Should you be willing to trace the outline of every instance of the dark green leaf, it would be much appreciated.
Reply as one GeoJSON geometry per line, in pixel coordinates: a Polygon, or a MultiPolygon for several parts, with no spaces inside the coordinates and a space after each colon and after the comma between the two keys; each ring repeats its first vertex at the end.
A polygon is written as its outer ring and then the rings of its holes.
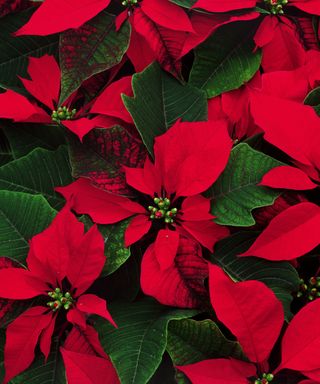
{"type": "Polygon", "coordinates": [[[254,24],[237,22],[221,27],[210,37],[203,43],[195,49],[195,60],[190,75],[189,84],[206,91],[208,99],[228,91],[238,88],[246,82],[250,80],[259,69],[261,61],[261,54],[259,50],[254,51],[254,43],[252,38],[255,30],[254,24]]]}
{"type": "Polygon", "coordinates": [[[147,384],[161,362],[162,356],[165,350],[167,338],[167,328],[170,320],[187,318],[195,315],[198,311],[190,310],[184,310],[165,307],[151,300],[146,299],[133,303],[110,303],[109,310],[118,326],[117,330],[104,320],[98,319],[96,326],[99,332],[101,343],[111,359],[118,373],[122,384],[147,384]]]}
{"type": "Polygon", "coordinates": [[[304,104],[308,105],[313,107],[317,114],[320,116],[320,87],[318,87],[309,92],[304,101],[304,104]]]}
{"type": "Polygon", "coordinates": [[[68,98],[75,90],[79,88],[83,81],[94,75],[110,68],[121,62],[122,58],[128,47],[130,35],[130,24],[126,21],[117,33],[115,27],[115,17],[103,10],[101,13],[78,29],[69,30],[61,34],[60,45],[60,59],[62,75],[62,79],[60,101],[62,102],[68,98]]]}
{"type": "Polygon", "coordinates": [[[62,358],[59,351],[59,344],[56,339],[52,344],[51,352],[46,363],[43,356],[37,356],[34,361],[30,368],[18,376],[11,380],[10,384],[65,384],[67,383],[65,375],[65,371],[63,363],[62,358]]]}
{"type": "Polygon", "coordinates": [[[299,277],[294,267],[288,262],[272,262],[260,258],[250,257],[238,257],[236,256],[246,251],[251,245],[257,236],[257,232],[240,232],[218,242],[215,247],[215,251],[210,260],[221,267],[236,281],[257,280],[262,282],[272,289],[282,303],[284,308],[287,321],[291,318],[290,305],[293,298],[291,293],[297,291],[299,286],[299,277]]]}
{"type": "Polygon", "coordinates": [[[28,57],[40,57],[46,54],[53,55],[57,53],[58,45],[58,39],[56,35],[44,37],[36,36],[28,36],[16,37],[12,34],[28,21],[34,11],[34,7],[25,11],[8,15],[0,20],[0,87],[13,89],[16,88],[23,88],[22,84],[17,75],[24,77],[27,77],[27,73],[28,57]]]}
{"type": "Polygon", "coordinates": [[[28,242],[33,236],[47,228],[55,216],[56,212],[48,203],[42,195],[32,195],[20,192],[0,191],[0,255],[9,257],[19,262],[24,262],[28,252],[29,248],[28,242]]]}
{"type": "Polygon", "coordinates": [[[8,140],[3,131],[4,130],[0,130],[0,166],[1,166],[9,162],[14,159],[13,158],[11,148],[8,140]]]}
{"type": "Polygon", "coordinates": [[[256,208],[272,205],[280,193],[276,190],[258,185],[264,175],[273,168],[284,164],[264,154],[253,149],[245,143],[242,143],[233,148],[227,165],[224,171],[207,193],[212,199],[212,213],[217,217],[215,220],[218,224],[234,226],[250,226],[256,224],[251,211],[256,208]]]}
{"type": "Polygon", "coordinates": [[[60,126],[37,124],[23,123],[15,124],[8,121],[2,121],[1,124],[11,146],[12,156],[16,159],[26,155],[34,149],[39,147],[44,149],[53,150],[57,149],[60,145],[65,144],[64,130],[60,126]]]}
{"type": "MultiPolygon", "coordinates": [[[[167,349],[175,366],[182,365],[192,364],[203,360],[215,358],[225,358],[230,357],[244,361],[245,357],[238,342],[228,340],[222,333],[216,323],[210,320],[197,321],[189,319],[178,320],[170,321],[168,329],[168,334],[167,349]]],[[[185,377],[181,372],[177,371],[176,378],[178,384],[185,384],[185,377]]]]}
{"type": "Polygon", "coordinates": [[[182,7],[188,8],[188,9],[192,7],[196,2],[198,0],[170,0],[171,2],[176,4],[182,7]]]}
{"type": "Polygon", "coordinates": [[[70,184],[73,180],[71,174],[67,149],[65,146],[61,146],[57,151],[50,151],[40,148],[34,150],[27,155],[0,167],[0,189],[27,193],[32,194],[42,194],[54,208],[58,209],[62,207],[64,203],[64,199],[54,191],[54,187],[70,184]]]}
{"type": "Polygon", "coordinates": [[[134,94],[133,98],[123,95],[123,100],[126,107],[130,113],[141,136],[150,154],[153,154],[153,142],[155,137],[166,132],[175,121],[180,118],[184,121],[202,121],[207,119],[207,103],[205,93],[189,85],[182,85],[175,79],[163,71],[157,63],[153,63],[142,72],[134,75],[132,82],[134,94]]]}

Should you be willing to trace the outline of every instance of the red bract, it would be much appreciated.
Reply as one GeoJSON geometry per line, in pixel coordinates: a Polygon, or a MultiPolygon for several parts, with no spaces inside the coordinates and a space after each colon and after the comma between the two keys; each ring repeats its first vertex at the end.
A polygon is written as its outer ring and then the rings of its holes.
{"type": "Polygon", "coordinates": [[[16,36],[25,35],[43,35],[41,36],[57,33],[72,28],[77,28],[92,18],[109,5],[110,0],[98,0],[94,1],[90,0],[68,0],[67,2],[63,0],[45,0],[36,11],[25,25],[16,32],[16,36]]]}
{"type": "Polygon", "coordinates": [[[219,320],[225,324],[238,339],[246,355],[253,363],[250,363],[233,359],[218,359],[206,360],[193,364],[176,367],[186,374],[193,384],[226,384],[230,383],[246,384],[251,380],[258,379],[258,373],[254,362],[258,365],[260,373],[265,373],[260,379],[273,375],[264,371],[268,369],[267,359],[280,333],[284,320],[284,314],[281,302],[275,296],[273,292],[262,283],[257,281],[234,282],[217,266],[209,264],[209,285],[211,302],[219,320]]]}
{"type": "Polygon", "coordinates": [[[210,200],[199,194],[211,186],[223,170],[227,162],[232,144],[227,132],[227,126],[224,120],[213,123],[208,122],[194,123],[183,123],[179,121],[164,134],[155,139],[155,160],[154,164],[147,157],[144,168],[125,168],[127,184],[144,194],[145,205],[141,205],[125,197],[111,194],[98,189],[92,186],[89,180],[81,179],[68,186],[56,189],[68,200],[72,200],[73,207],[77,212],[89,214],[95,223],[111,224],[135,215],[128,227],[125,234],[125,242],[127,247],[140,239],[148,232],[153,224],[167,229],[166,235],[157,239],[157,248],[159,252],[165,251],[164,259],[173,260],[178,243],[178,233],[196,240],[205,247],[212,250],[215,242],[227,234],[227,230],[213,222],[213,216],[209,213],[210,207],[210,200]],[[168,246],[168,235],[170,243],[175,246],[168,246]]]}
{"type": "Polygon", "coordinates": [[[203,9],[210,12],[227,12],[229,11],[242,9],[251,8],[255,6],[257,1],[255,0],[209,0],[211,1],[205,0],[200,0],[196,1],[192,8],[198,8],[203,9]]]}
{"type": "Polygon", "coordinates": [[[270,224],[261,234],[249,249],[240,256],[254,256],[276,261],[277,260],[291,260],[301,256],[315,248],[320,242],[320,238],[318,230],[320,223],[320,208],[315,204],[307,202],[303,202],[287,209],[271,220],[270,224]]]}
{"type": "Polygon", "coordinates": [[[86,106],[78,111],[72,109],[71,104],[74,96],[71,96],[59,110],[59,99],[61,76],[59,67],[53,56],[45,55],[39,58],[29,57],[28,73],[29,73],[31,80],[21,78],[25,88],[33,98],[30,99],[12,90],[8,90],[4,93],[0,94],[0,117],[5,118],[12,119],[16,122],[47,123],[61,123],[81,138],[95,127],[105,126],[104,119],[100,116],[90,118],[86,117],[90,112],[86,106]]]}
{"type": "Polygon", "coordinates": [[[105,262],[103,239],[95,226],[84,234],[84,225],[76,220],[66,207],[64,208],[45,231],[33,237],[30,243],[30,249],[27,259],[28,269],[16,268],[8,268],[0,271],[0,297],[15,300],[22,300],[37,297],[43,298],[47,304],[46,306],[36,306],[29,309],[22,314],[7,327],[4,360],[6,372],[5,383],[27,368],[33,360],[35,348],[39,340],[41,350],[47,359],[50,351],[51,339],[57,317],[66,311],[66,317],[68,321],[83,330],[87,328],[86,319],[88,314],[96,314],[105,318],[115,325],[106,307],[106,302],[94,294],[83,294],[99,276],[105,262]]]}

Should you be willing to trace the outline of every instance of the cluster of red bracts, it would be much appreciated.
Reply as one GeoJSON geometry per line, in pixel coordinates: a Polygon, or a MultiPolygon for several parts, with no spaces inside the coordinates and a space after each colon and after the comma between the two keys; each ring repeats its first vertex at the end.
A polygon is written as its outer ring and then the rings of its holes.
{"type": "MultiPolygon", "coordinates": [[[[281,333],[285,321],[282,304],[270,289],[258,281],[235,282],[220,268],[208,262],[202,255],[203,250],[213,251],[216,242],[228,236],[231,229],[216,223],[210,211],[211,200],[202,194],[214,184],[226,167],[234,142],[262,133],[266,141],[287,155],[290,164],[274,168],[265,175],[260,185],[286,191],[292,199],[280,197],[273,207],[259,212],[263,230],[251,247],[239,257],[254,256],[273,261],[289,260],[293,262],[319,245],[320,207],[298,193],[319,187],[320,155],[318,145],[320,138],[320,120],[312,107],[303,104],[305,96],[320,83],[320,51],[301,40],[296,26],[283,12],[284,7],[291,7],[310,14],[320,16],[320,0],[264,0],[271,14],[265,16],[257,29],[254,39],[256,46],[262,50],[262,71],[240,88],[208,100],[209,120],[204,122],[184,122],[178,119],[165,134],[155,137],[152,157],[147,155],[140,167],[123,167],[127,188],[134,191],[134,199],[100,188],[95,178],[80,178],[69,185],[55,189],[66,199],[66,204],[46,230],[31,239],[26,269],[12,263],[4,257],[0,259],[0,298],[8,300],[3,302],[4,309],[9,309],[13,301],[37,298],[44,304],[32,306],[7,326],[4,355],[5,383],[29,367],[34,358],[37,344],[46,359],[50,352],[52,335],[58,330],[66,336],[61,350],[69,384],[79,384],[84,377],[94,383],[117,384],[119,380],[113,365],[100,344],[97,332],[88,322],[89,315],[99,315],[116,326],[103,298],[86,292],[99,277],[105,262],[103,238],[95,224],[114,224],[130,218],[125,234],[125,245],[129,247],[139,241],[147,243],[141,265],[141,287],[144,293],[154,297],[162,304],[186,308],[196,308],[207,291],[203,282],[208,276],[210,301],[218,320],[228,328],[240,343],[248,361],[232,359],[212,359],[177,367],[195,384],[268,384],[283,369],[299,370],[306,378],[300,384],[320,383],[319,347],[320,343],[320,300],[313,301],[300,310],[290,322],[281,339],[281,362],[277,368],[268,366],[270,354],[281,333]],[[197,276],[192,276],[198,296],[191,296],[181,277],[181,271],[187,265],[197,269],[197,276]],[[89,215],[95,225],[85,233],[84,226],[72,212],[89,215]],[[75,359],[83,370],[76,368],[75,359]]],[[[165,70],[179,77],[182,58],[223,24],[259,18],[256,8],[262,1],[252,0],[197,0],[188,11],[169,0],[124,0],[125,9],[117,18],[117,30],[128,18],[132,29],[127,55],[136,71],[141,71],[156,59],[165,70]],[[155,24],[160,35],[165,35],[170,42],[165,51],[150,29],[150,23],[155,24]],[[234,15],[226,12],[242,10],[234,15]]],[[[132,129],[135,123],[122,102],[121,94],[132,96],[131,75],[110,83],[94,101],[77,110],[78,90],[66,100],[60,99],[61,71],[54,57],[46,55],[39,58],[29,57],[28,79],[20,78],[29,96],[8,90],[0,94],[0,117],[20,122],[59,124],[76,134],[80,140],[94,128],[109,128],[119,123],[132,129]]],[[[83,0],[45,0],[16,35],[48,35],[79,27],[109,6],[110,0],[87,1],[83,0]]],[[[24,6],[24,2],[16,2],[12,9],[24,6]]],[[[0,0],[0,13],[11,12],[4,8],[0,0]]]]}

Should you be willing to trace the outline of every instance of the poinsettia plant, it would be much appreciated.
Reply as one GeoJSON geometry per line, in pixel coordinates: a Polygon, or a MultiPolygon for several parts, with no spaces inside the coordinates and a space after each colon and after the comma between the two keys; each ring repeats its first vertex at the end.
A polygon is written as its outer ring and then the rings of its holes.
{"type": "Polygon", "coordinates": [[[172,384],[320,384],[320,255],[319,142],[320,136],[320,0],[24,0],[0,0],[0,380],[5,384],[172,384]]]}

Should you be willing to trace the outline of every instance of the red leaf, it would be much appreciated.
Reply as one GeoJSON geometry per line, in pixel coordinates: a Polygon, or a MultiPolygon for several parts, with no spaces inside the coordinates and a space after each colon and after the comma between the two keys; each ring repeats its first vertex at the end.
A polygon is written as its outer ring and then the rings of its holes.
{"type": "Polygon", "coordinates": [[[143,36],[136,32],[134,28],[132,28],[131,31],[130,43],[127,52],[126,52],[128,57],[132,63],[134,67],[136,72],[140,72],[144,70],[150,64],[157,59],[157,55],[151,48],[146,40],[143,36]]]}
{"type": "Polygon", "coordinates": [[[94,222],[101,224],[112,224],[134,215],[136,213],[145,213],[145,209],[140,205],[123,196],[112,194],[97,188],[93,186],[89,179],[81,178],[75,182],[65,187],[56,188],[56,190],[64,196],[67,201],[71,201],[72,208],[78,213],[83,214],[88,214],[94,222]]]}
{"type": "MultiPolygon", "coordinates": [[[[62,121],[63,126],[67,127],[68,129],[79,137],[80,141],[82,141],[84,136],[86,135],[93,129],[100,126],[95,119],[81,118],[79,119],[62,121]]],[[[102,120],[100,119],[97,121],[99,122],[102,120]]]]}
{"type": "Polygon", "coordinates": [[[61,347],[60,350],[64,361],[68,383],[69,384],[84,384],[101,383],[120,384],[117,374],[110,360],[101,357],[70,351],[61,347]]]}
{"type": "Polygon", "coordinates": [[[304,172],[297,168],[289,166],[280,166],[272,169],[264,175],[259,185],[267,186],[273,188],[280,188],[296,190],[306,190],[313,189],[317,187],[317,185],[311,181],[307,175],[304,172]]]}
{"type": "Polygon", "coordinates": [[[256,92],[252,92],[250,97],[251,105],[251,112],[257,125],[262,128],[265,133],[264,138],[269,142],[283,151],[295,160],[310,167],[314,167],[314,163],[320,163],[318,152],[315,147],[319,137],[320,127],[320,120],[312,107],[292,101],[269,96],[256,92]],[[265,106],[274,106],[281,105],[281,109],[280,113],[270,113],[270,110],[265,106]],[[308,125],[308,130],[303,128],[308,125]]]}
{"type": "Polygon", "coordinates": [[[299,67],[304,64],[305,56],[305,51],[299,39],[298,32],[295,24],[285,17],[279,19],[275,16],[266,16],[262,23],[260,25],[254,39],[258,47],[262,47],[262,67],[265,72],[269,72],[283,70],[291,70],[299,67]]]}
{"type": "Polygon", "coordinates": [[[88,314],[95,314],[100,316],[104,318],[110,322],[113,326],[117,327],[108,310],[107,309],[106,305],[106,301],[93,294],[86,294],[81,296],[80,296],[77,301],[77,307],[79,310],[88,314]]]}
{"type": "Polygon", "coordinates": [[[73,250],[72,255],[69,259],[69,264],[67,270],[67,277],[72,286],[73,289],[76,289],[76,296],[78,296],[85,292],[99,276],[107,259],[104,254],[104,240],[96,226],[93,226],[85,235],[78,239],[78,244],[73,250]]]}
{"type": "Polygon", "coordinates": [[[209,286],[211,302],[218,318],[238,339],[246,355],[252,362],[259,363],[263,363],[268,357],[280,333],[284,320],[284,314],[281,302],[277,299],[272,290],[259,281],[248,281],[235,283],[218,267],[209,263],[209,286]]]}
{"type": "Polygon", "coordinates": [[[74,307],[70,309],[69,309],[67,313],[67,318],[68,322],[79,327],[83,330],[85,330],[87,326],[86,320],[87,320],[85,313],[81,312],[78,308],[74,307]]]}
{"type": "Polygon", "coordinates": [[[223,120],[212,122],[196,122],[190,123],[177,121],[164,135],[156,137],[154,147],[156,163],[162,174],[165,189],[168,194],[176,193],[176,196],[191,196],[202,192],[211,186],[216,180],[224,169],[227,163],[232,145],[232,142],[228,134],[228,127],[227,122],[223,120]]]}
{"type": "Polygon", "coordinates": [[[125,232],[125,246],[128,247],[133,244],[137,241],[141,239],[150,229],[152,225],[152,223],[148,216],[145,214],[140,214],[136,216],[135,216],[130,222],[125,232]]]}
{"type": "Polygon", "coordinates": [[[319,1],[315,0],[291,0],[290,3],[299,9],[305,12],[316,15],[320,16],[320,5],[319,1]]]}
{"type": "Polygon", "coordinates": [[[131,81],[132,76],[126,76],[108,86],[96,99],[93,105],[90,110],[91,113],[96,113],[114,117],[124,121],[127,123],[132,124],[133,122],[131,117],[124,105],[120,94],[124,94],[128,96],[133,96],[131,81]]]}
{"type": "Polygon", "coordinates": [[[298,313],[291,321],[282,340],[282,357],[280,365],[277,369],[277,371],[286,368],[301,371],[319,370],[320,346],[320,329],[319,325],[320,317],[320,300],[317,300],[308,304],[298,312],[298,313]]]}
{"type": "Polygon", "coordinates": [[[60,32],[70,29],[77,28],[92,18],[109,5],[110,0],[68,0],[67,2],[63,0],[45,0],[25,25],[16,32],[16,36],[25,35],[39,35],[43,36],[60,32]]]}
{"type": "Polygon", "coordinates": [[[240,0],[242,1],[236,0],[199,0],[191,7],[194,8],[200,8],[206,10],[210,12],[226,12],[234,10],[242,9],[251,8],[255,6],[257,1],[255,0],[240,0]]]}
{"type": "Polygon", "coordinates": [[[152,21],[161,26],[169,29],[179,31],[194,32],[192,25],[186,13],[183,9],[167,0],[143,0],[141,3],[141,9],[152,21]]]}
{"type": "Polygon", "coordinates": [[[59,99],[61,75],[58,64],[53,56],[45,55],[39,58],[29,57],[28,72],[31,80],[20,78],[29,93],[52,110],[56,108],[59,99]]]}
{"type": "Polygon", "coordinates": [[[179,77],[180,73],[180,63],[177,61],[180,56],[183,44],[183,40],[179,37],[179,32],[163,27],[157,24],[146,15],[141,8],[136,8],[134,11],[131,22],[134,30],[144,38],[153,52],[157,61],[159,62],[164,69],[179,77]]]}
{"type": "Polygon", "coordinates": [[[211,360],[204,360],[200,362],[183,366],[176,366],[179,370],[186,374],[188,378],[192,381],[192,384],[248,384],[248,378],[256,375],[256,370],[254,365],[249,363],[232,359],[213,359],[211,360]]]}
{"type": "Polygon", "coordinates": [[[179,246],[172,265],[166,269],[161,268],[155,253],[155,244],[150,245],[142,258],[141,273],[141,286],[144,293],[154,297],[162,304],[175,306],[183,308],[192,308],[199,307],[203,301],[207,299],[207,293],[204,284],[204,280],[208,275],[208,269],[206,261],[202,257],[201,247],[195,242],[184,237],[180,237],[179,246]]]}
{"type": "Polygon", "coordinates": [[[179,243],[179,232],[165,229],[158,231],[158,232],[154,246],[154,252],[161,271],[162,272],[171,267],[177,254],[179,243]]]}
{"type": "Polygon", "coordinates": [[[56,319],[57,317],[53,315],[49,324],[43,331],[40,337],[40,349],[43,354],[44,354],[45,358],[46,361],[48,357],[50,352],[51,346],[51,341],[55,326],[56,319]]]}
{"type": "Polygon", "coordinates": [[[282,212],[272,220],[268,226],[261,234],[247,251],[239,256],[254,256],[276,261],[281,260],[292,260],[305,254],[310,251],[320,243],[318,228],[320,224],[320,207],[312,203],[307,202],[303,202],[293,206],[282,212]]]}
{"type": "Polygon", "coordinates": [[[46,315],[44,314],[47,310],[47,308],[38,306],[39,307],[34,307],[26,311],[11,323],[8,325],[6,333],[6,342],[4,350],[4,362],[6,373],[4,380],[4,384],[8,383],[11,379],[29,367],[34,358],[34,351],[39,337],[41,333],[50,323],[52,316],[52,312],[46,315]]]}
{"type": "Polygon", "coordinates": [[[35,278],[29,271],[22,268],[6,268],[0,270],[0,297],[2,298],[19,300],[28,299],[38,296],[46,292],[49,288],[42,281],[35,278]]]}

